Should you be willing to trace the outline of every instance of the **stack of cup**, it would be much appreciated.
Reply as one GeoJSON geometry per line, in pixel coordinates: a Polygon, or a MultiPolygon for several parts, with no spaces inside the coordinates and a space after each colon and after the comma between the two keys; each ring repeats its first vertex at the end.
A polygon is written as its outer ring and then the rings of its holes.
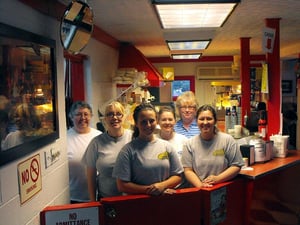
{"type": "Polygon", "coordinates": [[[242,134],[242,126],[240,125],[234,125],[234,137],[237,138],[241,138],[242,134]]]}

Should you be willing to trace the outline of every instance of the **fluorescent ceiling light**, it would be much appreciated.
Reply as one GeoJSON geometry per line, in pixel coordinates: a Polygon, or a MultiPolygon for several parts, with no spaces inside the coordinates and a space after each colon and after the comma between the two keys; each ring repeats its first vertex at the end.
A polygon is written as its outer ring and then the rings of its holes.
{"type": "Polygon", "coordinates": [[[206,49],[209,44],[211,40],[196,40],[194,41],[167,41],[168,46],[171,51],[178,50],[202,50],[206,49]]]}
{"type": "Polygon", "coordinates": [[[194,3],[175,3],[177,4],[168,3],[171,1],[167,1],[163,4],[155,3],[161,1],[152,1],[155,5],[157,11],[162,25],[164,29],[181,28],[206,28],[221,27],[224,22],[233,10],[237,3],[214,3],[218,1],[212,1],[213,3],[207,3],[208,1],[204,3],[197,4],[198,1],[188,1],[194,3]]]}
{"type": "Polygon", "coordinates": [[[170,56],[174,59],[198,59],[200,58],[202,54],[200,53],[198,54],[173,54],[170,56]]]}

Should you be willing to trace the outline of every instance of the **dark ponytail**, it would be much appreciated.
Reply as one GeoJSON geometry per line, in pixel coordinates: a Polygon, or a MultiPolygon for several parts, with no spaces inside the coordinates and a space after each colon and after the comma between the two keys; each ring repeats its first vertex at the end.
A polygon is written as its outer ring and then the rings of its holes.
{"type": "Polygon", "coordinates": [[[148,103],[141,103],[140,105],[136,106],[136,108],[134,110],[133,114],[134,124],[135,122],[133,133],[133,139],[137,138],[139,135],[139,130],[137,126],[136,125],[138,122],[138,118],[141,111],[148,110],[152,110],[156,113],[155,114],[157,118],[157,113],[154,106],[152,104],[148,103]]]}

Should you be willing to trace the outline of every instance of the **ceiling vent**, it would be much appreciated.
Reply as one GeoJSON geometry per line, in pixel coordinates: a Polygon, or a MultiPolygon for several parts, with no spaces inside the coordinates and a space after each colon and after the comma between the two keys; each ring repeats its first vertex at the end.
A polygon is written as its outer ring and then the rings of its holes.
{"type": "Polygon", "coordinates": [[[199,66],[198,65],[196,74],[198,80],[240,80],[240,76],[238,72],[234,71],[231,66],[221,67],[217,66],[213,67],[212,66],[208,67],[203,66],[199,66]]]}

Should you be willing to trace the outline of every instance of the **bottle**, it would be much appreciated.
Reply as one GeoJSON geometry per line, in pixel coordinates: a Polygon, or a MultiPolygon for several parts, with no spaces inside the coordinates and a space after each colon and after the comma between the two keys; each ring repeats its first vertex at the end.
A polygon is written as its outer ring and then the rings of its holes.
{"type": "Polygon", "coordinates": [[[267,136],[267,126],[266,113],[263,109],[260,113],[260,117],[258,121],[258,132],[259,132],[261,137],[265,140],[266,140],[267,136]]]}

